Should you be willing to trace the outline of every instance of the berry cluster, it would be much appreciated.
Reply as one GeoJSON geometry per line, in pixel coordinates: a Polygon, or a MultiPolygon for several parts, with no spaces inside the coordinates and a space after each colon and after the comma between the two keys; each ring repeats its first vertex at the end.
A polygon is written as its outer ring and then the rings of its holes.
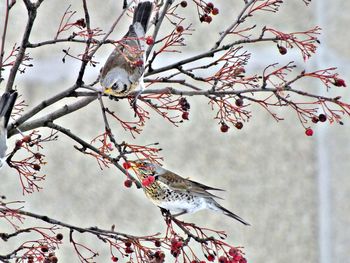
{"type": "Polygon", "coordinates": [[[214,15],[214,16],[219,14],[219,9],[215,7],[213,3],[209,2],[209,4],[208,2],[204,8],[203,7],[204,14],[200,16],[200,21],[202,22],[211,23],[212,21],[212,16],[210,15],[214,15]]]}
{"type": "Polygon", "coordinates": [[[182,119],[184,120],[188,120],[189,118],[189,112],[188,112],[190,108],[190,104],[188,102],[186,98],[182,97],[179,100],[179,104],[181,108],[182,112],[183,111],[182,115],[182,119]]]}
{"type": "Polygon", "coordinates": [[[171,241],[171,247],[170,251],[171,253],[174,257],[178,257],[181,251],[181,249],[183,246],[183,241],[177,238],[173,238],[171,241]]]}

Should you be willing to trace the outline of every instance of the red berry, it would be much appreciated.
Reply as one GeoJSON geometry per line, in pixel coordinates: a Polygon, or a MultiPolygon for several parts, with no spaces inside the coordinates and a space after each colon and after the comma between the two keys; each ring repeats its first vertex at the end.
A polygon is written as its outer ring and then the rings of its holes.
{"type": "Polygon", "coordinates": [[[182,115],[182,119],[187,120],[189,120],[189,112],[183,112],[182,115]]]}
{"type": "Polygon", "coordinates": [[[56,239],[60,241],[63,239],[63,234],[59,233],[56,235],[56,239]]]}
{"type": "Polygon", "coordinates": [[[154,41],[152,36],[148,36],[146,39],[146,43],[147,45],[151,45],[155,42],[154,41]]]}
{"type": "Polygon", "coordinates": [[[233,247],[231,248],[230,248],[229,252],[228,252],[231,257],[232,255],[232,257],[236,255],[238,252],[239,251],[235,248],[233,247]]]}
{"type": "Polygon", "coordinates": [[[16,149],[18,149],[22,147],[23,141],[21,140],[17,140],[15,144],[16,149]]]}
{"type": "Polygon", "coordinates": [[[176,27],[176,31],[179,33],[182,33],[184,30],[183,26],[180,25],[176,27]]]}
{"type": "Polygon", "coordinates": [[[128,242],[125,242],[125,246],[127,247],[131,247],[132,243],[130,241],[126,241],[128,242]]]}
{"type": "Polygon", "coordinates": [[[218,260],[219,262],[220,263],[228,263],[228,259],[224,256],[220,256],[218,260]]]}
{"type": "Polygon", "coordinates": [[[180,3],[181,7],[185,8],[186,6],[187,8],[187,1],[183,1],[180,3]]]}
{"type": "Polygon", "coordinates": [[[117,262],[118,260],[118,258],[114,256],[112,256],[111,259],[113,262],[117,262]]]}
{"type": "Polygon", "coordinates": [[[313,130],[311,128],[307,128],[309,129],[306,129],[305,134],[308,136],[312,136],[313,134],[313,130]]]}
{"type": "Polygon", "coordinates": [[[221,132],[226,133],[228,131],[229,127],[226,123],[222,123],[220,128],[221,132]]]}
{"type": "Polygon", "coordinates": [[[214,7],[214,4],[210,2],[208,4],[207,2],[207,7],[211,9],[215,8],[214,7]]]}
{"type": "Polygon", "coordinates": [[[31,136],[27,135],[29,136],[24,136],[22,139],[23,142],[27,143],[31,141],[31,136]]]}
{"type": "Polygon", "coordinates": [[[209,261],[213,262],[215,258],[215,256],[211,254],[210,253],[207,257],[208,261],[209,261]]]}
{"type": "Polygon", "coordinates": [[[205,17],[205,22],[210,23],[212,22],[212,17],[208,15],[205,17]]]}
{"type": "Polygon", "coordinates": [[[241,258],[239,261],[239,263],[247,263],[247,260],[245,258],[241,258]]]}
{"type": "Polygon", "coordinates": [[[318,118],[320,122],[325,122],[327,120],[327,116],[324,114],[319,114],[318,118]]]}
{"type": "Polygon", "coordinates": [[[154,176],[148,176],[148,177],[143,179],[142,181],[142,185],[146,187],[153,183],[155,180],[154,176]]]}
{"type": "Polygon", "coordinates": [[[238,129],[242,129],[243,127],[243,123],[241,122],[237,122],[235,125],[236,128],[238,129]]]}
{"type": "Polygon", "coordinates": [[[124,162],[123,165],[124,169],[128,170],[129,169],[131,168],[131,164],[128,162],[124,162]]]}
{"type": "Polygon", "coordinates": [[[128,179],[124,181],[124,186],[128,188],[130,188],[132,185],[132,180],[128,179]]]}
{"type": "Polygon", "coordinates": [[[212,13],[212,15],[216,15],[219,14],[219,9],[217,8],[213,8],[212,13]]]}
{"type": "Polygon", "coordinates": [[[344,80],[339,78],[335,78],[334,81],[334,85],[338,87],[346,87],[346,84],[344,80]]]}
{"type": "Polygon", "coordinates": [[[285,47],[278,45],[277,46],[279,51],[281,55],[285,55],[287,53],[287,49],[285,47]]]}
{"type": "Polygon", "coordinates": [[[49,257],[49,262],[52,263],[57,263],[58,262],[58,258],[56,256],[53,256],[49,257]]]}
{"type": "Polygon", "coordinates": [[[34,155],[35,159],[36,159],[40,160],[43,156],[41,153],[34,153],[34,155]]]}
{"type": "Polygon", "coordinates": [[[243,106],[243,99],[240,98],[236,99],[235,104],[235,105],[239,107],[243,106]]]}
{"type": "Polygon", "coordinates": [[[125,250],[126,253],[129,254],[133,253],[135,251],[130,247],[126,247],[125,250]]]}
{"type": "Polygon", "coordinates": [[[139,67],[143,65],[143,61],[144,60],[140,59],[134,62],[134,64],[135,66],[139,67]]]}
{"type": "Polygon", "coordinates": [[[312,122],[315,123],[316,123],[320,120],[319,119],[317,116],[313,116],[312,118],[312,122]]]}

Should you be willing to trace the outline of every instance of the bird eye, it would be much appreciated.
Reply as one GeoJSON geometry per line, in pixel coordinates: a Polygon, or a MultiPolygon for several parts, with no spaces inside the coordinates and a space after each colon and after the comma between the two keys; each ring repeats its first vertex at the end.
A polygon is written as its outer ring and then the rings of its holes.
{"type": "Polygon", "coordinates": [[[117,90],[118,88],[118,83],[117,82],[113,84],[112,87],[113,90],[117,90]]]}

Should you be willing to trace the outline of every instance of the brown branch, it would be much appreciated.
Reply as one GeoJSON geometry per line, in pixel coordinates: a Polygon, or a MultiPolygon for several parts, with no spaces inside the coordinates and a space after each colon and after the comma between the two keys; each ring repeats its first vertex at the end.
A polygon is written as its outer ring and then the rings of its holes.
{"type": "Polygon", "coordinates": [[[209,57],[213,57],[215,53],[226,50],[236,45],[246,44],[251,43],[275,41],[279,40],[278,36],[272,38],[263,38],[249,39],[245,39],[239,40],[223,46],[219,48],[210,50],[194,56],[179,61],[157,69],[152,69],[152,70],[145,73],[145,77],[149,76],[163,72],[174,69],[186,64],[205,58],[209,57]]]}
{"type": "Polygon", "coordinates": [[[10,72],[7,83],[6,88],[7,91],[11,91],[13,87],[16,76],[18,72],[20,66],[25,56],[25,53],[26,49],[34,22],[36,18],[37,12],[37,10],[43,1],[44,0],[38,0],[37,2],[33,3],[29,0],[23,0],[27,9],[28,14],[28,18],[25,30],[23,35],[21,44],[20,48],[16,57],[16,59],[10,71],[10,72]]]}
{"type": "MultiPolygon", "coordinates": [[[[76,102],[68,105],[67,104],[65,105],[61,108],[53,112],[32,121],[26,122],[16,127],[23,132],[26,131],[35,129],[40,127],[44,127],[47,122],[51,122],[59,118],[68,114],[76,111],[86,106],[96,99],[96,97],[87,97],[76,102]]],[[[17,129],[12,129],[9,134],[9,136],[13,136],[13,135],[18,133],[17,129]]]]}
{"type": "Polygon", "coordinates": [[[247,1],[246,0],[244,8],[241,11],[234,23],[229,26],[225,31],[221,33],[221,35],[219,39],[215,44],[212,49],[213,50],[217,49],[221,44],[225,37],[230,33],[232,29],[244,21],[244,20],[247,15],[243,16],[245,12],[250,6],[256,2],[256,0],[250,0],[249,2],[247,1]]]}

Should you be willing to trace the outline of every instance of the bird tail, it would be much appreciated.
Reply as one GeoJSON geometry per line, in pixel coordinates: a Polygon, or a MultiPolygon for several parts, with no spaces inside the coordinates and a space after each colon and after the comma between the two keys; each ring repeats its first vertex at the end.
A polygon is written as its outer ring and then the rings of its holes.
{"type": "Polygon", "coordinates": [[[4,118],[4,123],[3,121],[4,127],[7,127],[11,114],[13,108],[18,94],[14,91],[10,92],[5,92],[2,96],[0,100],[0,119],[3,118],[4,118]]]}
{"type": "Polygon", "coordinates": [[[147,0],[139,3],[135,9],[133,19],[133,24],[137,23],[138,22],[142,25],[144,32],[146,32],[152,11],[153,7],[152,1],[147,0]]]}
{"type": "Polygon", "coordinates": [[[251,225],[243,219],[237,215],[233,213],[219,204],[215,201],[214,200],[213,206],[214,206],[213,210],[218,210],[222,211],[225,215],[235,219],[236,220],[240,222],[245,225],[251,225]]]}

